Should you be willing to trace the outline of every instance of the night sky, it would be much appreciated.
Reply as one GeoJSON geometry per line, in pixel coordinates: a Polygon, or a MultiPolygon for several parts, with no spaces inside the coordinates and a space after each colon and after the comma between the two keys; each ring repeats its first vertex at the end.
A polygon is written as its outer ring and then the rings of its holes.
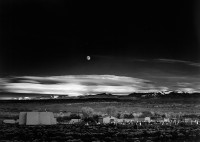
{"type": "Polygon", "coordinates": [[[152,1],[116,2],[109,2],[97,1],[89,2],[85,1],[59,0],[20,0],[16,1],[12,0],[2,0],[0,3],[0,34],[0,76],[4,78],[20,76],[56,76],[79,75],[108,75],[125,76],[149,80],[155,83],[164,85],[169,88],[169,84],[173,82],[175,87],[178,83],[190,83],[190,88],[200,89],[199,73],[200,65],[200,3],[198,0],[166,1],[152,1]],[[88,56],[92,57],[89,61],[85,58],[88,56]],[[195,83],[198,87],[194,87],[191,83],[195,83]]]}

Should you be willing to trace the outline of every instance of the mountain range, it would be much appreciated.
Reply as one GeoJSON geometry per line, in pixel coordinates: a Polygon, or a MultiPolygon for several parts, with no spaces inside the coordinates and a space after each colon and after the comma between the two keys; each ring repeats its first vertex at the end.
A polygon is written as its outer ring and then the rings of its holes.
{"type": "Polygon", "coordinates": [[[103,99],[107,99],[126,100],[131,100],[142,99],[161,98],[173,98],[171,99],[180,98],[196,98],[200,97],[200,93],[196,92],[190,93],[192,92],[187,92],[169,91],[159,91],[161,92],[143,93],[136,93],[136,92],[126,95],[115,95],[108,93],[103,93],[92,95],[89,94],[81,96],[71,96],[67,95],[47,94],[40,94],[42,95],[36,94],[24,93],[15,93],[5,92],[1,92],[1,94],[12,96],[21,96],[19,97],[14,97],[9,100],[58,100],[62,99],[64,100],[69,99],[67,100],[74,99],[86,100],[88,99],[90,100],[95,99],[99,99],[99,100],[103,99]],[[30,97],[27,97],[28,96],[30,97]]]}

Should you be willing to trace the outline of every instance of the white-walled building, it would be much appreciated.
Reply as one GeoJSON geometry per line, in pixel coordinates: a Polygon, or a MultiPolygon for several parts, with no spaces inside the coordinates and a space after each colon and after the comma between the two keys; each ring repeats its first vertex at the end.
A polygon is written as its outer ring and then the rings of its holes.
{"type": "Polygon", "coordinates": [[[27,112],[26,121],[26,125],[39,125],[40,124],[39,119],[39,112],[27,112]]]}
{"type": "Polygon", "coordinates": [[[151,122],[151,118],[149,117],[145,117],[144,120],[146,122],[151,122]]]}
{"type": "Polygon", "coordinates": [[[79,119],[71,119],[69,122],[69,124],[72,124],[79,123],[83,120],[79,119]]]}
{"type": "Polygon", "coordinates": [[[115,117],[111,116],[105,116],[99,119],[100,124],[101,123],[105,123],[106,124],[110,123],[119,122],[116,120],[119,120],[115,117]]]}
{"type": "Polygon", "coordinates": [[[27,112],[20,112],[19,117],[19,125],[27,124],[26,123],[26,118],[27,112]]]}
{"type": "Polygon", "coordinates": [[[117,123],[124,123],[126,121],[123,119],[117,119],[117,123]]]}
{"type": "Polygon", "coordinates": [[[11,119],[6,119],[2,121],[4,122],[2,123],[9,124],[15,124],[17,122],[15,120],[11,119]]]}
{"type": "Polygon", "coordinates": [[[166,122],[170,122],[170,119],[168,118],[164,118],[164,120],[162,121],[166,122]]]}
{"type": "Polygon", "coordinates": [[[54,116],[57,117],[64,117],[67,116],[68,117],[73,113],[69,112],[60,112],[58,113],[54,113],[54,116]]]}
{"type": "Polygon", "coordinates": [[[20,112],[19,119],[19,124],[21,125],[25,124],[24,125],[26,124],[27,125],[52,125],[57,123],[56,118],[55,120],[54,116],[52,112],[20,112]]]}

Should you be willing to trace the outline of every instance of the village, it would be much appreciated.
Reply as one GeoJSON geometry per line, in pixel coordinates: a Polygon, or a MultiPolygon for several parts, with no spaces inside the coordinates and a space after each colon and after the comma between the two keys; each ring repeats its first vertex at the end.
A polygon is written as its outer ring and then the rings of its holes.
{"type": "Polygon", "coordinates": [[[83,107],[80,111],[76,112],[63,111],[57,112],[48,112],[47,110],[43,111],[21,112],[19,112],[19,116],[18,119],[5,119],[0,121],[1,122],[0,124],[9,124],[30,125],[45,125],[66,124],[87,124],[85,125],[94,124],[111,124],[109,123],[116,124],[140,124],[140,125],[144,122],[153,124],[155,123],[159,123],[163,125],[177,125],[180,123],[194,124],[198,125],[200,120],[200,116],[192,114],[188,115],[173,114],[173,115],[166,114],[166,113],[161,115],[154,113],[146,111],[142,112],[136,112],[132,113],[124,112],[118,112],[116,107],[111,106],[106,108],[105,109],[105,113],[103,113],[95,112],[92,108],[88,107],[83,107]]]}
{"type": "Polygon", "coordinates": [[[184,117],[178,116],[180,117],[168,117],[147,115],[145,116],[143,115],[139,116],[135,116],[135,118],[133,114],[124,114],[121,116],[116,116],[108,114],[98,115],[88,116],[84,116],[81,112],[76,115],[75,113],[67,112],[59,112],[61,113],[57,113],[56,115],[58,119],[58,124],[69,124],[82,123],[86,123],[87,125],[92,123],[93,124],[111,124],[109,123],[116,124],[134,124],[136,123],[141,125],[144,122],[153,124],[155,123],[159,123],[163,125],[177,125],[180,123],[194,124],[198,125],[200,120],[198,117],[190,116],[184,117]],[[70,119],[71,116],[71,121],[70,119]]]}
{"type": "Polygon", "coordinates": [[[95,112],[92,108],[88,107],[83,107],[80,111],[76,112],[71,112],[63,111],[57,112],[41,111],[19,112],[18,119],[6,119],[2,120],[0,127],[0,140],[11,141],[51,141],[84,142],[102,142],[100,141],[107,142],[117,142],[126,141],[143,142],[163,141],[170,142],[174,141],[179,142],[192,142],[190,141],[198,142],[200,139],[200,133],[199,116],[195,115],[177,115],[173,116],[171,115],[167,116],[163,115],[153,114],[147,111],[145,112],[133,112],[135,113],[120,112],[116,111],[116,108],[111,106],[106,109],[105,113],[95,112]]]}

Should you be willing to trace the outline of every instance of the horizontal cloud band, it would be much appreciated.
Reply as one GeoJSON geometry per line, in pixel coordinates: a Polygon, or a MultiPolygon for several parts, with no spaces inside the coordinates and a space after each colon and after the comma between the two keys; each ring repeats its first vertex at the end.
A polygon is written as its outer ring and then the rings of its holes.
{"type": "Polygon", "coordinates": [[[66,95],[64,94],[71,96],[76,96],[88,94],[104,93],[104,92],[108,93],[117,94],[128,94],[133,92],[144,91],[161,91],[166,90],[169,88],[160,86],[161,87],[157,87],[153,85],[152,85],[151,81],[147,80],[130,77],[123,76],[107,75],[73,75],[69,76],[55,76],[43,77],[29,76],[25,76],[17,78],[18,77],[14,78],[16,82],[10,82],[5,84],[4,90],[5,88],[8,92],[27,93],[49,94],[66,95]]]}

